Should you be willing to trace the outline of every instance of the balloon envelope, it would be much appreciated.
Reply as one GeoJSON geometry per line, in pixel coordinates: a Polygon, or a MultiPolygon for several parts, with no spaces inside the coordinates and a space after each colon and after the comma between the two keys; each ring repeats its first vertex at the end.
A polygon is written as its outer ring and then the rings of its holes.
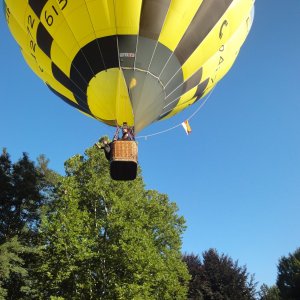
{"type": "Polygon", "coordinates": [[[82,112],[112,126],[121,125],[125,122],[135,127],[136,133],[154,121],[173,116],[206,95],[227,72],[232,65],[251,28],[253,18],[254,0],[75,0],[4,0],[4,8],[8,25],[15,39],[20,46],[24,58],[30,67],[47,85],[60,98],[82,112]]]}

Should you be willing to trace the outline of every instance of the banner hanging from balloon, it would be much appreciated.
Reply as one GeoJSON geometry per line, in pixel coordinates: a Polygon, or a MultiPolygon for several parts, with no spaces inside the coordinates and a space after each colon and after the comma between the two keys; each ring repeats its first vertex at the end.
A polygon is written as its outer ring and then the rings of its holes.
{"type": "Polygon", "coordinates": [[[182,125],[187,135],[189,135],[192,131],[192,130],[189,124],[188,120],[187,120],[183,122],[182,121],[182,125]]]}

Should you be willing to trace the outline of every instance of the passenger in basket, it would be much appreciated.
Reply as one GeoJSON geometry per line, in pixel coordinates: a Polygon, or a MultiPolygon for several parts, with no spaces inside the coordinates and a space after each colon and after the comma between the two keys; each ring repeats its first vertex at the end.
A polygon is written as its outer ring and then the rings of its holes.
{"type": "Polygon", "coordinates": [[[107,160],[110,161],[111,157],[111,144],[106,137],[100,139],[101,146],[99,146],[98,142],[97,145],[99,148],[104,150],[104,153],[107,160]]]}

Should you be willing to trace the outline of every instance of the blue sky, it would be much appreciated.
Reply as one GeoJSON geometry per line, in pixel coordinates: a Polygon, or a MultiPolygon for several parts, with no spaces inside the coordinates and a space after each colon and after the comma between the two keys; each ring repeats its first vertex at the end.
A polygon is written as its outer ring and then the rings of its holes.
{"type": "MultiPolygon", "coordinates": [[[[192,134],[187,137],[181,127],[160,135],[139,140],[139,159],[147,187],[168,194],[171,200],[178,204],[179,212],[186,219],[187,229],[183,237],[183,251],[201,253],[211,247],[230,256],[241,265],[247,265],[248,272],[255,273],[256,281],[270,285],[275,283],[278,259],[300,247],[300,68],[299,52],[300,46],[300,0],[257,0],[254,23],[250,34],[233,68],[216,88],[207,103],[191,121],[192,134]]],[[[18,48],[11,36],[1,14],[0,23],[0,82],[1,88],[0,147],[7,147],[13,160],[17,160],[25,150],[33,160],[42,152],[51,160],[50,167],[59,172],[63,172],[63,162],[76,153],[81,153],[104,134],[113,135],[113,129],[83,115],[56,98],[25,64],[18,48]]],[[[197,105],[172,119],[152,125],[140,134],[147,135],[169,128],[180,123],[197,109],[197,105]]]]}

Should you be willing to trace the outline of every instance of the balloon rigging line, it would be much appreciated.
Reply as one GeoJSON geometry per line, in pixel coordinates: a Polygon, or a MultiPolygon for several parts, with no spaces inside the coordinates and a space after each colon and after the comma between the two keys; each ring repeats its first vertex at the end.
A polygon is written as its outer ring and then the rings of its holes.
{"type": "Polygon", "coordinates": [[[187,119],[188,121],[192,119],[199,111],[204,105],[208,100],[212,94],[216,86],[217,85],[215,85],[207,97],[203,101],[195,112],[188,118],[187,119]]]}
{"type": "MultiPolygon", "coordinates": [[[[126,85],[126,81],[121,65],[120,55],[119,40],[118,29],[117,25],[116,12],[116,4],[115,0],[113,0],[114,12],[114,20],[116,31],[116,38],[118,57],[119,71],[122,72],[122,76],[125,82],[125,86],[126,85]]],[[[116,111],[119,116],[120,109],[121,111],[122,107],[125,111],[126,108],[126,104],[124,100],[124,104],[119,101],[118,102],[118,97],[116,97],[116,111]]],[[[120,79],[118,75],[118,89],[120,89],[120,79]]],[[[119,94],[120,96],[120,92],[118,92],[119,94]]]]}
{"type": "Polygon", "coordinates": [[[165,69],[168,64],[170,60],[173,55],[173,51],[170,56],[169,56],[162,69],[159,75],[157,76],[160,78],[165,69]]]}
{"type": "Polygon", "coordinates": [[[151,59],[150,60],[147,70],[147,73],[150,73],[150,69],[154,56],[155,55],[158,43],[158,41],[157,41],[154,48],[151,59]]]}
{"type": "MultiPolygon", "coordinates": [[[[159,41],[159,36],[161,36],[165,23],[167,19],[168,13],[166,13],[166,16],[165,14],[164,19],[162,25],[160,29],[159,34],[156,41],[155,47],[153,51],[151,59],[149,64],[148,67],[147,73],[149,73],[152,62],[155,55],[156,51],[159,41]]],[[[169,3],[167,12],[169,11],[171,4],[171,0],[169,3]]]]}
{"type": "Polygon", "coordinates": [[[139,39],[139,35],[137,35],[136,40],[135,50],[134,57],[133,69],[135,72],[136,66],[136,62],[137,52],[139,39]]]}
{"type": "MultiPolygon", "coordinates": [[[[140,139],[144,138],[146,141],[148,137],[151,137],[163,134],[173,130],[183,125],[180,123],[176,125],[165,130],[157,132],[152,134],[140,136],[137,136],[136,139],[140,139]]],[[[195,112],[190,115],[186,120],[188,121],[192,119],[203,107],[209,99],[211,96],[216,86],[210,91],[210,92],[207,96],[201,103],[197,109],[196,108],[195,112]]]]}

